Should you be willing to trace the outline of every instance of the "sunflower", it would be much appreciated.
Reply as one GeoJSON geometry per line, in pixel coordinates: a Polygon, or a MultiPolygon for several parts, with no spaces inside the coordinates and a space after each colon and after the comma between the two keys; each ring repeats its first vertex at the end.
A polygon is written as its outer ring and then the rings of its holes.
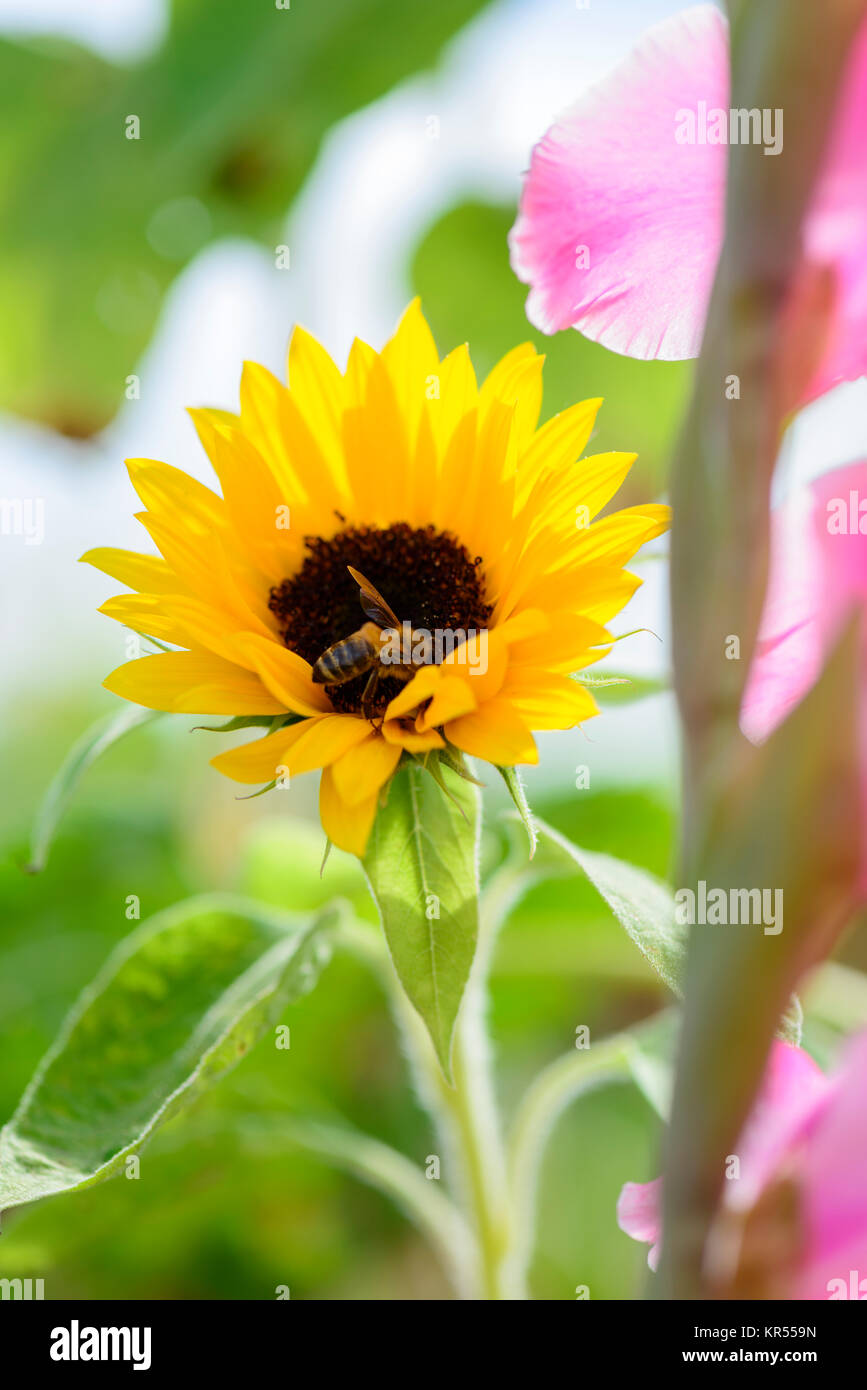
{"type": "Polygon", "coordinates": [[[258,364],[243,367],[239,414],[208,408],[189,412],[219,481],[222,496],[171,465],[146,459],[127,461],[133,484],[146,509],[138,515],[160,555],[99,548],[81,557],[131,589],[100,609],[129,628],[174,648],[128,662],[108,676],[105,687],[126,699],[159,711],[232,716],[232,727],[257,723],[269,732],[212,759],[217,770],[240,783],[268,785],[321,768],[320,813],[329,840],[362,855],[379,804],[402,758],[459,766],[464,753],[506,768],[538,761],[533,731],[574,727],[598,712],[593,695],[572,676],[608,653],[613,639],[605,626],[641,583],[622,568],[644,542],[666,529],[668,508],[650,503],[593,520],[625,479],[636,455],[611,451],[580,460],[602,401],[593,398],[574,405],[538,428],[544,358],[528,343],[509,351],[479,387],[465,344],[441,360],[417,300],[381,352],[356,339],[343,374],[312,335],[296,326],[288,352],[288,388],[258,364]],[[402,637],[434,634],[424,659],[389,665],[370,657],[378,639],[370,590],[400,624],[402,637]]]}

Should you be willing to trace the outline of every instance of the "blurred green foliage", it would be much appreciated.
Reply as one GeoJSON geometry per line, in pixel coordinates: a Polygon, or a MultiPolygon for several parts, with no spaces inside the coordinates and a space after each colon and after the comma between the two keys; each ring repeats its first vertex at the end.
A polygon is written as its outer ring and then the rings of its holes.
{"type": "MultiPolygon", "coordinates": [[[[288,1053],[263,1043],[216,1089],[170,1125],[143,1151],[140,1180],[118,1179],[12,1213],[4,1222],[0,1275],[46,1278],[46,1297],[273,1298],[277,1284],[288,1284],[296,1298],[354,1299],[437,1298],[450,1296],[436,1260],[403,1217],[384,1197],[292,1146],[263,1140],[252,1121],[292,1112],[339,1117],[392,1144],[423,1166],[433,1136],[414,1098],[379,985],[360,962],[338,952],[314,993],[285,1012],[293,1043],[288,1053]]],[[[194,891],[230,887],[280,905],[309,908],[336,892],[373,915],[355,862],[335,852],[320,881],[321,831],[276,796],[245,804],[216,844],[211,817],[236,810],[231,787],[205,766],[201,741],[177,720],[135,731],[89,771],[42,876],[25,876],[28,804],[84,720],[84,711],[37,710],[29,718],[49,733],[36,759],[27,739],[3,748],[5,764],[29,795],[4,827],[10,853],[0,872],[3,971],[0,977],[0,1121],[7,1118],[70,1005],[116,943],[136,924],[124,917],[127,894],[139,894],[144,916],[194,891]]],[[[664,999],[660,986],[588,884],[562,881],[534,888],[502,933],[493,982],[492,1031],[500,1057],[500,1085],[508,1113],[537,1069],[571,1048],[578,1023],[598,1038],[655,1010],[664,999]]],[[[539,1298],[571,1299],[577,1284],[589,1284],[593,1298],[631,1297],[640,1289],[644,1254],[615,1227],[614,1207],[623,1180],[648,1178],[654,1171],[658,1121],[637,1091],[621,1086],[581,1100],[560,1121],[545,1164],[534,1291],[539,1298]]],[[[628,855],[657,873],[665,873],[671,850],[672,810],[649,790],[559,796],[535,808],[560,829],[589,846],[628,855]]],[[[503,854],[503,824],[491,817],[486,859],[503,854]]]]}
{"type": "Polygon", "coordinates": [[[437,5],[404,5],[398,0],[310,0],[279,10],[272,0],[253,5],[229,0],[186,0],[173,6],[170,32],[157,53],[131,68],[115,67],[69,43],[0,41],[0,297],[5,308],[0,347],[0,405],[75,436],[89,436],[110,420],[153,330],[164,292],[184,265],[211,239],[235,234],[253,237],[273,255],[289,206],[331,125],[435,60],[443,45],[481,6],[480,0],[438,0],[437,5]],[[139,121],[139,138],[126,138],[129,117],[139,121]]]}

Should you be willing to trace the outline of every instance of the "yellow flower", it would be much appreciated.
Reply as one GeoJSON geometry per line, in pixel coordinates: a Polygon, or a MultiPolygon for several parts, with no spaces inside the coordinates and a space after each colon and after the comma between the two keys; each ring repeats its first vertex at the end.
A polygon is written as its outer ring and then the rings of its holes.
{"type": "Polygon", "coordinates": [[[590,436],[601,400],[582,401],[538,428],[544,360],[529,343],[513,349],[478,387],[466,344],[441,360],[417,300],[380,354],[356,339],[343,374],[311,335],[296,327],[288,353],[289,388],[256,363],[244,366],[239,415],[209,408],[190,412],[221,486],[222,496],[166,463],[137,459],[127,463],[145,511],[139,515],[160,556],[102,548],[82,557],[136,592],[110,599],[101,610],[130,628],[181,649],[140,658],[116,669],[105,682],[108,690],[150,708],[182,713],[277,717],[276,731],[213,758],[217,770],[240,782],[260,785],[322,768],[320,811],[325,832],[340,848],[363,853],[381,794],[402,757],[452,749],[506,766],[538,761],[533,730],[569,728],[599,712],[588,689],[570,678],[611,649],[606,625],[641,583],[622,568],[644,542],[665,529],[669,511],[662,505],[635,506],[589,524],[620,486],[636,455],[606,452],[577,462],[590,436]],[[378,665],[372,689],[369,671],[332,685],[317,658],[371,620],[351,568],[376,590],[404,627],[402,639],[431,634],[431,646],[415,667],[378,665]]]}

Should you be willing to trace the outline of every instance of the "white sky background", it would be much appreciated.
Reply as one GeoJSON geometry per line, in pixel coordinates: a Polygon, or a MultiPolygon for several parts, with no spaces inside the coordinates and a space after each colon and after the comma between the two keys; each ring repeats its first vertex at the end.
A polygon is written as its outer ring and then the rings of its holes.
{"type": "MultiPolygon", "coordinates": [[[[586,10],[571,0],[499,0],[455,38],[436,73],[416,77],[333,129],[286,223],[293,268],[277,272],[272,248],[234,241],[210,246],[183,273],[168,296],[154,340],[136,371],[141,379],[141,400],[128,403],[99,439],[83,446],[11,417],[0,417],[1,496],[44,498],[46,529],[44,544],[27,546],[21,537],[4,537],[0,546],[0,609],[7,653],[15,652],[0,673],[0,700],[38,682],[98,684],[106,672],[125,658],[123,629],[94,611],[117,585],[75,561],[84,549],[99,544],[149,548],[132,511],[139,509],[122,462],[129,455],[162,458],[212,481],[184,410],[188,404],[236,405],[241,360],[250,356],[281,373],[291,323],[299,319],[342,361],[355,333],[378,346],[389,333],[409,295],[407,269],[413,248],[426,228],[453,203],[467,196],[515,203],[532,144],[584,87],[625,54],[645,28],[681,6],[668,0],[593,0],[586,10]],[[440,139],[429,139],[425,121],[433,114],[440,120],[440,139]]],[[[0,0],[0,34],[56,33],[75,38],[115,62],[130,63],[160,43],[166,11],[156,0],[0,0]]],[[[559,735],[559,768],[543,757],[546,779],[564,777],[564,739],[579,762],[628,775],[674,776],[674,724],[669,700],[661,699],[591,722],[586,734],[559,735]]],[[[845,389],[848,405],[829,397],[806,413],[787,464],[787,476],[804,476],[867,451],[863,386],[845,389]]],[[[645,625],[666,637],[665,565],[653,560],[643,568],[648,581],[626,614],[623,630],[645,625]]],[[[651,636],[638,636],[616,653],[620,669],[659,670],[666,647],[651,636]]]]}

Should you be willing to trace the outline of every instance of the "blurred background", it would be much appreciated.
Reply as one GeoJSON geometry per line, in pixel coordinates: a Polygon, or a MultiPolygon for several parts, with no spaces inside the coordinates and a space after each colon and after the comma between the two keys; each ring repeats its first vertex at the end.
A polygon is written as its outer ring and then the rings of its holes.
{"type": "MultiPolygon", "coordinates": [[[[381,346],[411,295],[419,293],[442,352],[467,340],[480,375],[508,348],[529,338],[547,353],[544,418],[584,396],[606,396],[594,447],[640,451],[621,505],[660,495],[692,372],[689,364],[632,363],[567,332],[546,341],[530,329],[505,245],[532,145],[562,109],[631,47],[645,27],[679,7],[665,0],[441,0],[433,7],[388,0],[256,0],[0,0],[0,438],[3,804],[0,813],[0,1121],[6,1120],[74,998],[127,930],[126,897],[137,894],[144,917],[192,892],[231,887],[292,908],[339,890],[366,902],[352,863],[335,854],[320,885],[315,777],[246,803],[206,763],[217,747],[187,719],[164,720],[130,735],[89,772],[42,876],[23,874],[32,812],[64,753],[90,722],[119,704],[99,683],[128,654],[129,635],[95,610],[118,586],[75,561],[94,544],[148,549],[123,461],[132,455],[163,459],[209,480],[185,406],[236,407],[241,361],[253,357],[282,376],[289,333],[297,320],[319,337],[342,365],[354,334],[381,346]]],[[[337,957],[314,993],[291,1011],[292,1058],[265,1046],[147,1149],[139,1184],[120,1180],[11,1215],[0,1246],[0,1276],[44,1277],[47,1298],[271,1298],[282,1283],[298,1298],[379,1299],[448,1296],[434,1259],[386,1199],[278,1138],[281,1113],[339,1115],[424,1163],[432,1136],[411,1094],[382,997],[361,964],[337,957]],[[249,1117],[275,1117],[277,1136],[266,1142],[249,1117]]],[[[598,1037],[651,1013],[663,1002],[657,982],[588,886],[557,883],[535,888],[505,929],[494,966],[492,1023],[506,1112],[537,1069],[571,1047],[578,1023],[598,1037]]],[[[632,1298],[640,1292],[645,1252],[616,1229],[615,1204],[621,1183],[655,1174],[658,1123],[638,1092],[620,1086],[583,1099],[560,1121],[545,1161],[533,1294],[567,1300],[584,1283],[594,1298],[632,1298]]],[[[676,722],[666,693],[610,708],[586,730],[543,738],[541,766],[527,777],[533,809],[573,838],[665,874],[671,861],[677,775],[676,722]]],[[[667,676],[666,547],[658,544],[636,567],[647,581],[617,629],[647,628],[617,649],[609,668],[660,682],[667,676]]],[[[787,446],[783,482],[852,457],[864,418],[861,388],[848,388],[806,413],[787,446]]],[[[487,793],[489,862],[503,851],[502,796],[487,793]]]]}

